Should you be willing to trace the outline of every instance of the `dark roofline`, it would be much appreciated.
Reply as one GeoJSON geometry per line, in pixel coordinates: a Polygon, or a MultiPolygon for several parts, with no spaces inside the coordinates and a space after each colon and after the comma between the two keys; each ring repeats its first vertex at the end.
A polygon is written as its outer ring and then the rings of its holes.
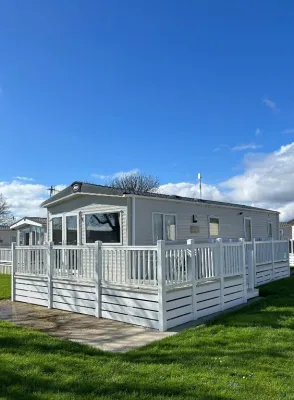
{"type": "Polygon", "coordinates": [[[48,205],[56,203],[74,195],[91,194],[109,196],[127,197],[130,196],[140,196],[148,198],[161,199],[171,200],[175,201],[192,202],[199,204],[213,205],[218,206],[236,208],[268,212],[279,214],[278,211],[271,210],[239,204],[233,203],[223,202],[193,198],[177,196],[178,195],[168,195],[159,193],[147,192],[141,193],[137,193],[125,192],[119,189],[113,188],[108,186],[98,185],[90,183],[75,181],[64,189],[42,203],[40,207],[48,207],[48,205]]]}

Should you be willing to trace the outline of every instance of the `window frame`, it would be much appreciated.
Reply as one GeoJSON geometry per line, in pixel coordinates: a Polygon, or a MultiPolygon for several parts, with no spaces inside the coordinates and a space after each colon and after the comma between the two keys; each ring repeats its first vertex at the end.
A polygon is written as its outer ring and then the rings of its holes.
{"type": "Polygon", "coordinates": [[[162,240],[169,242],[167,243],[173,242],[177,240],[177,214],[175,213],[165,213],[157,211],[153,212],[152,213],[152,240],[153,244],[155,244],[157,243],[155,239],[154,215],[157,214],[159,214],[163,216],[162,223],[163,223],[162,227],[163,231],[163,238],[162,240]],[[168,240],[166,239],[165,224],[165,217],[167,216],[174,216],[175,218],[175,240],[168,240]]]}
{"type": "Polygon", "coordinates": [[[50,215],[50,241],[53,242],[53,219],[56,218],[62,218],[61,228],[62,230],[62,237],[61,244],[57,245],[53,244],[56,246],[64,245],[64,219],[63,214],[52,214],[54,215],[50,215]]]}
{"type": "Polygon", "coordinates": [[[80,217],[79,212],[72,213],[70,212],[71,213],[66,213],[64,214],[64,218],[63,227],[64,225],[63,242],[68,246],[77,246],[75,245],[68,245],[67,242],[67,217],[75,216],[77,219],[77,245],[80,245],[80,217]]]}
{"type": "Polygon", "coordinates": [[[252,217],[246,217],[245,215],[243,223],[244,225],[244,237],[245,241],[249,241],[246,239],[246,222],[244,221],[249,220],[250,222],[250,233],[251,239],[249,240],[250,243],[253,239],[252,223],[252,217]]]}
{"type": "Polygon", "coordinates": [[[208,234],[209,238],[219,238],[220,236],[220,217],[219,217],[215,215],[209,215],[208,218],[208,234]],[[210,226],[210,220],[213,218],[218,220],[218,235],[211,235],[210,226]]]}
{"type": "Polygon", "coordinates": [[[123,211],[122,210],[116,211],[108,211],[104,212],[99,210],[100,211],[84,212],[82,215],[83,226],[84,234],[84,244],[90,246],[96,244],[94,243],[89,243],[87,242],[86,217],[87,215],[100,214],[112,214],[116,213],[119,214],[120,234],[120,242],[103,242],[103,244],[114,246],[122,246],[123,244],[123,220],[122,215],[123,211]]]}

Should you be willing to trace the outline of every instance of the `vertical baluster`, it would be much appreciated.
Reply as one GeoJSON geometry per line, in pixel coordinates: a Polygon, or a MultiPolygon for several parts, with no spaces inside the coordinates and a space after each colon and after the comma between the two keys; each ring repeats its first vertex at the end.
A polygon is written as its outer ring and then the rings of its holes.
{"type": "Polygon", "coordinates": [[[181,249],[180,251],[181,263],[181,281],[183,282],[185,281],[184,274],[184,255],[186,250],[185,249],[181,249]]]}
{"type": "Polygon", "coordinates": [[[138,259],[138,284],[141,284],[141,271],[142,273],[141,268],[141,251],[139,250],[137,251],[138,259]]]}
{"type": "Polygon", "coordinates": [[[151,268],[150,261],[151,251],[149,250],[147,251],[148,263],[147,269],[148,271],[148,282],[150,285],[151,281],[151,268]]]}
{"type": "Polygon", "coordinates": [[[157,267],[158,269],[157,262],[158,264],[157,257],[157,251],[155,250],[153,250],[153,260],[152,258],[153,266],[153,279],[154,285],[157,285],[157,267]]]}
{"type": "Polygon", "coordinates": [[[135,271],[135,259],[136,253],[135,255],[135,251],[133,248],[132,253],[132,271],[131,282],[134,283],[136,278],[135,271]]]}
{"type": "Polygon", "coordinates": [[[143,250],[143,283],[145,286],[146,274],[146,252],[147,251],[143,250]]]}

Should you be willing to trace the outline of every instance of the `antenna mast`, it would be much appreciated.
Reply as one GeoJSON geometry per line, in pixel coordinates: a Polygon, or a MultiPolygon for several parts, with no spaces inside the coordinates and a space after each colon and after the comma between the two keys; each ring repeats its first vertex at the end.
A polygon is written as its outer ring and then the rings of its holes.
{"type": "Polygon", "coordinates": [[[200,199],[202,199],[202,178],[201,173],[198,173],[199,188],[200,195],[200,199]]]}

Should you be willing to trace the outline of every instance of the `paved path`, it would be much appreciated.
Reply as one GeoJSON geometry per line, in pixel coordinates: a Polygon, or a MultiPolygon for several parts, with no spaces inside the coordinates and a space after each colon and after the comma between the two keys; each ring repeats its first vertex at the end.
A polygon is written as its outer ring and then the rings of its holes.
{"type": "Polygon", "coordinates": [[[25,303],[13,302],[3,299],[0,303],[0,320],[6,320],[20,326],[33,328],[53,336],[74,341],[96,347],[103,350],[119,352],[123,352],[140,347],[152,342],[175,334],[177,332],[161,332],[151,329],[106,319],[100,319],[90,316],[37,306],[25,303]]]}

